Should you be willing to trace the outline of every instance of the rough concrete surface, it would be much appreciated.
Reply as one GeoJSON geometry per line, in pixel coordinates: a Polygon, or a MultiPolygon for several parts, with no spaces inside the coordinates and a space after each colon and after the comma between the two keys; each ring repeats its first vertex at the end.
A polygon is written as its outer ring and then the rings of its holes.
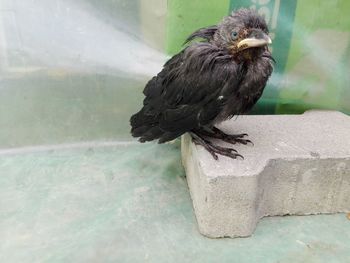
{"type": "Polygon", "coordinates": [[[182,159],[187,175],[187,179],[200,232],[209,237],[242,237],[251,236],[260,218],[267,216],[296,215],[304,215],[326,213],[350,212],[350,117],[339,112],[331,111],[309,111],[301,115],[281,115],[243,116],[222,123],[219,128],[228,133],[248,133],[255,146],[239,145],[233,145],[235,149],[244,156],[244,160],[239,159],[235,160],[222,156],[216,162],[204,148],[193,144],[188,134],[182,137],[182,159]]]}

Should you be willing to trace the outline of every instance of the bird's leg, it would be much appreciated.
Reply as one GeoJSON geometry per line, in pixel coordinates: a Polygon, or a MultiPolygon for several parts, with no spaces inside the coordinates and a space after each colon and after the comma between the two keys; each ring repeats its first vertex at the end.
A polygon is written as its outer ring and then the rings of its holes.
{"type": "Polygon", "coordinates": [[[224,133],[224,132],[217,128],[213,126],[213,127],[205,129],[202,129],[199,131],[201,135],[218,139],[229,143],[232,144],[240,143],[245,145],[249,143],[253,145],[252,141],[248,140],[249,139],[244,139],[245,136],[247,136],[249,135],[245,133],[243,134],[234,134],[232,135],[224,133]]]}
{"type": "Polygon", "coordinates": [[[242,155],[238,154],[236,150],[232,148],[227,148],[215,145],[211,142],[206,139],[200,134],[196,132],[190,132],[191,135],[194,143],[198,145],[202,145],[213,157],[216,161],[218,158],[217,154],[223,155],[231,158],[235,159],[238,157],[242,157],[240,158],[244,159],[242,155]]]}

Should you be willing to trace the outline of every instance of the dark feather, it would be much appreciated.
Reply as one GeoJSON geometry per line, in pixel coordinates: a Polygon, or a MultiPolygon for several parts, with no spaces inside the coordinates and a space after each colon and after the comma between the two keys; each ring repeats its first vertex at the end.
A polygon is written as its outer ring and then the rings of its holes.
{"type": "Polygon", "coordinates": [[[215,24],[214,26],[211,26],[199,29],[191,34],[186,40],[184,43],[185,44],[186,44],[197,38],[201,38],[207,41],[210,41],[213,37],[218,28],[215,24]]]}

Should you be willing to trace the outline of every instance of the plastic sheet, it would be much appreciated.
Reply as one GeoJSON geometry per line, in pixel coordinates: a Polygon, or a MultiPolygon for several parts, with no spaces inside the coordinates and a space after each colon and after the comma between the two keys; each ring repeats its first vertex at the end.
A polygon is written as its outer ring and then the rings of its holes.
{"type": "Polygon", "coordinates": [[[166,56],[159,43],[162,28],[158,32],[148,32],[156,24],[165,25],[165,20],[161,23],[154,19],[155,15],[161,20],[165,19],[166,3],[153,10],[138,1],[120,0],[116,1],[68,0],[46,1],[47,0],[27,1],[0,0],[0,148],[18,147],[42,144],[57,144],[90,141],[129,140],[129,116],[139,107],[142,100],[142,90],[148,79],[159,71],[166,60],[166,56]],[[158,44],[152,47],[146,41],[158,44]]]}
{"type": "Polygon", "coordinates": [[[347,14],[350,9],[350,2],[343,0],[323,2],[319,0],[306,1],[256,0],[228,0],[215,2],[207,0],[150,0],[88,0],[24,1],[0,0],[0,148],[93,141],[130,140],[128,119],[140,107],[143,96],[141,92],[148,79],[158,72],[168,57],[180,50],[187,35],[200,27],[215,24],[232,10],[243,6],[257,9],[268,20],[273,40],[273,54],[277,61],[276,68],[262,98],[253,113],[298,113],[310,108],[328,108],[350,113],[350,66],[350,19],[347,14]]]}

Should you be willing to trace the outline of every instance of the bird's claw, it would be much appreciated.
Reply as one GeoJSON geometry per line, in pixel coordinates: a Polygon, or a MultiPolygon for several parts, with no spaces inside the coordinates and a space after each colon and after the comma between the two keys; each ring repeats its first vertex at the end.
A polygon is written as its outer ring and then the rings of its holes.
{"type": "Polygon", "coordinates": [[[236,138],[230,139],[232,138],[228,138],[226,139],[222,139],[226,142],[233,144],[239,143],[244,145],[251,144],[253,147],[254,145],[254,144],[251,140],[247,139],[236,138]]]}
{"type": "Polygon", "coordinates": [[[236,150],[232,148],[226,148],[218,146],[211,145],[209,152],[213,157],[216,160],[218,160],[218,154],[229,157],[233,159],[237,159],[237,157],[244,159],[244,158],[242,155],[238,154],[236,150]]]}
{"type": "Polygon", "coordinates": [[[243,138],[249,135],[247,133],[239,134],[232,134],[234,135],[227,134],[216,128],[214,131],[213,137],[224,141],[231,144],[235,144],[239,143],[244,145],[251,144],[252,146],[254,145],[252,141],[248,139],[245,139],[243,138]]]}
{"type": "Polygon", "coordinates": [[[244,159],[244,157],[236,152],[238,151],[232,148],[228,148],[216,145],[215,145],[211,142],[204,139],[197,135],[194,135],[193,140],[193,142],[197,145],[202,145],[212,156],[215,160],[218,160],[218,154],[229,157],[233,159],[237,159],[237,157],[244,159]]]}
{"type": "Polygon", "coordinates": [[[226,136],[233,136],[237,138],[242,138],[246,136],[248,136],[248,134],[246,133],[242,133],[244,134],[229,135],[226,136]]]}

